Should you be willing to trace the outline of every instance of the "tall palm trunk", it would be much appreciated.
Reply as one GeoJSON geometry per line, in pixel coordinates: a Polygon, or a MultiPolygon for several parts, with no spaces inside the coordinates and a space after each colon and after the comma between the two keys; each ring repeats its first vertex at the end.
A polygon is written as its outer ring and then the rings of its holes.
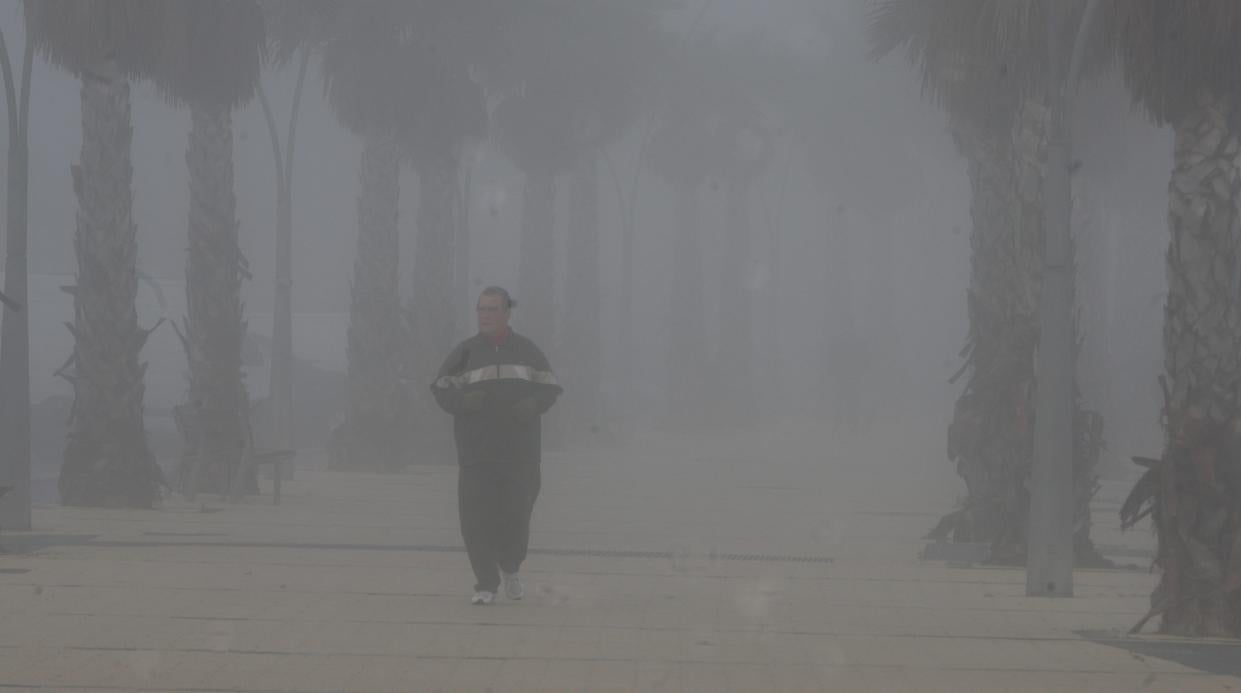
{"type": "Polygon", "coordinates": [[[405,336],[399,296],[399,152],[393,137],[373,136],[366,139],[360,166],[360,190],[357,203],[358,232],[348,334],[347,418],[336,442],[344,456],[334,461],[336,465],[357,468],[395,469],[401,466],[407,453],[408,423],[404,414],[408,408],[402,384],[393,376],[400,371],[404,358],[405,336]]]}
{"type": "Polygon", "coordinates": [[[555,280],[555,180],[553,174],[540,172],[527,172],[524,181],[523,204],[519,258],[519,280],[521,309],[517,321],[520,330],[540,344],[552,345],[555,338],[554,300],[555,280]]]}
{"type": "Polygon", "coordinates": [[[707,382],[703,366],[703,354],[708,344],[704,322],[705,306],[703,264],[700,243],[700,199],[697,185],[685,183],[673,187],[676,225],[673,233],[672,262],[673,267],[670,323],[666,333],[669,337],[666,382],[669,388],[667,401],[669,422],[677,426],[693,426],[705,423],[698,414],[704,405],[703,385],[707,382]]]}
{"type": "Polygon", "coordinates": [[[1235,636],[1241,633],[1241,610],[1235,597],[1241,582],[1241,516],[1235,511],[1241,491],[1235,470],[1241,461],[1238,445],[1238,387],[1241,382],[1241,311],[1238,306],[1241,251],[1241,227],[1236,206],[1241,190],[1238,167],[1239,138],[1229,121],[1224,99],[1203,93],[1195,107],[1175,122],[1174,166],[1169,187],[1169,224],[1171,237],[1166,263],[1169,284],[1163,336],[1167,393],[1166,409],[1167,443],[1161,460],[1146,461],[1150,468],[1121,511],[1129,525],[1141,517],[1136,511],[1151,497],[1158,540],[1158,563],[1162,570],[1161,582],[1151,598],[1153,610],[1163,614],[1161,631],[1181,635],[1235,636]]]}
{"type": "Polygon", "coordinates": [[[726,188],[723,274],[720,296],[723,314],[721,322],[716,364],[719,377],[711,379],[716,383],[718,410],[726,424],[748,423],[753,420],[756,408],[752,387],[752,299],[748,284],[750,269],[750,211],[751,177],[742,172],[735,172],[727,178],[726,188]]]}
{"type": "MultiPolygon", "coordinates": [[[[947,449],[967,487],[967,497],[961,509],[945,517],[929,536],[959,541],[991,543],[993,561],[1018,564],[1025,561],[1030,498],[1027,489],[1033,459],[1035,363],[1039,329],[1038,314],[1043,238],[1042,186],[1049,114],[1041,99],[1031,98],[1022,103],[1011,138],[962,127],[958,134],[958,146],[967,159],[972,190],[971,278],[968,301],[970,329],[963,370],[971,375],[956,405],[947,449]]],[[[1090,502],[1097,486],[1094,471],[1101,449],[1102,419],[1079,406],[1074,412],[1075,548],[1079,565],[1099,565],[1102,561],[1090,540],[1090,502]]]]}
{"type": "Polygon", "coordinates": [[[242,343],[246,328],[241,301],[241,283],[246,264],[239,245],[234,189],[231,114],[227,108],[192,107],[187,160],[189,174],[190,198],[186,283],[187,315],[182,336],[189,367],[189,401],[200,432],[197,476],[204,485],[193,490],[226,493],[232,477],[240,467],[242,448],[247,440],[242,418],[248,416],[248,400],[242,377],[242,343]]]}
{"type": "Polygon", "coordinates": [[[567,242],[566,312],[568,329],[563,332],[560,352],[566,360],[564,370],[568,406],[563,410],[573,426],[598,426],[601,418],[601,376],[600,267],[598,155],[592,151],[585,154],[572,172],[569,194],[569,232],[567,242]]]}
{"type": "Polygon", "coordinates": [[[968,304],[969,330],[963,370],[971,372],[963,392],[956,402],[954,418],[948,432],[948,454],[966,484],[967,496],[962,509],[944,518],[931,536],[959,541],[992,543],[997,557],[1012,561],[1024,554],[1024,530],[1028,500],[1023,483],[1028,474],[1032,453],[1032,398],[1034,351],[1037,337],[1036,294],[1030,287],[1039,258],[1038,219],[1022,219],[1023,212],[1033,211],[1019,202],[1018,171],[1013,143],[1007,136],[961,128],[956,141],[968,162],[968,174],[971,185],[971,270],[968,304]]]}
{"type": "Polygon", "coordinates": [[[615,397],[616,403],[627,420],[635,410],[634,383],[636,372],[634,350],[634,284],[634,248],[635,244],[637,206],[636,191],[641,169],[637,168],[639,173],[635,175],[633,187],[628,200],[621,200],[625,207],[621,212],[620,254],[619,265],[620,278],[619,287],[620,298],[616,312],[614,333],[616,342],[614,349],[610,349],[608,353],[614,353],[615,371],[619,383],[615,397]]]}
{"type": "Polygon", "coordinates": [[[59,482],[60,495],[64,504],[150,508],[159,498],[160,473],[148,448],[143,418],[144,370],[138,357],[149,333],[139,329],[135,305],[137,244],[132,212],[131,122],[129,85],[114,64],[107,62],[83,73],[81,93],[83,131],[80,164],[73,168],[73,180],[78,206],[75,246],[78,268],[77,283],[73,290],[75,317],[72,330],[75,339],[74,400],[67,446],[59,482]]]}
{"type": "Polygon", "coordinates": [[[415,353],[420,381],[425,384],[433,380],[441,358],[452,346],[455,325],[454,314],[454,249],[457,238],[460,198],[459,157],[445,156],[418,166],[419,194],[413,276],[413,303],[417,320],[415,342],[419,346],[415,353]]]}
{"type": "MultiPolygon", "coordinates": [[[[460,155],[459,151],[430,157],[418,165],[419,197],[414,255],[412,303],[409,312],[413,332],[412,369],[417,381],[417,415],[424,424],[429,424],[434,409],[428,386],[434,379],[442,358],[451,349],[456,327],[454,293],[454,247],[459,232],[457,223],[460,212],[460,155]]],[[[422,448],[439,457],[447,456],[452,444],[443,426],[422,425],[422,448]]]]}
{"type": "Polygon", "coordinates": [[[457,232],[454,247],[454,294],[453,299],[458,334],[467,334],[474,326],[474,317],[472,307],[473,297],[471,292],[470,269],[471,237],[471,209],[473,198],[473,176],[478,157],[471,149],[471,154],[462,158],[460,190],[455,224],[457,232]],[[464,310],[468,306],[471,310],[464,310]]]}

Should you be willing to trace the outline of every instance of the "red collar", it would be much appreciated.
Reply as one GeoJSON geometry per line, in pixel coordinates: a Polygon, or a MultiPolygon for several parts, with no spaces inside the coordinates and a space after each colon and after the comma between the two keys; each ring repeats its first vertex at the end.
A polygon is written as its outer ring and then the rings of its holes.
{"type": "Polygon", "coordinates": [[[507,328],[502,332],[493,336],[487,336],[487,339],[493,343],[495,347],[503,346],[511,335],[511,328],[507,328]]]}

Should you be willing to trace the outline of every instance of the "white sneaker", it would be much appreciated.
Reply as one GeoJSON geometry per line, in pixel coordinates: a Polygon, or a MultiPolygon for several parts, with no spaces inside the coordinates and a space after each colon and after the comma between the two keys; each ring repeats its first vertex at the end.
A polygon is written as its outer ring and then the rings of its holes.
{"type": "Polygon", "coordinates": [[[524,596],[524,585],[519,575],[515,573],[510,574],[501,572],[504,591],[505,596],[511,600],[521,600],[524,596]]]}
{"type": "Polygon", "coordinates": [[[495,599],[495,593],[489,591],[481,590],[475,592],[471,600],[471,605],[489,605],[493,603],[495,599]]]}

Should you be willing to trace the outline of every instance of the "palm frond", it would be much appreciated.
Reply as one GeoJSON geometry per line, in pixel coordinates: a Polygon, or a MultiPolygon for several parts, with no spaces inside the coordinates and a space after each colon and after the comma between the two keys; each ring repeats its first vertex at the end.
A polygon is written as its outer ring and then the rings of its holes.
{"type": "Polygon", "coordinates": [[[1130,528],[1150,513],[1157,496],[1159,479],[1159,471],[1155,469],[1148,469],[1130,491],[1122,505],[1120,515],[1122,529],[1130,528]]]}
{"type": "Polygon", "coordinates": [[[364,8],[365,2],[356,2],[345,3],[338,0],[258,0],[265,19],[268,39],[267,57],[278,66],[288,62],[301,50],[316,50],[328,39],[335,24],[354,10],[364,8]]]}
{"type": "Polygon", "coordinates": [[[161,32],[161,60],[150,70],[157,89],[167,100],[177,105],[206,104],[231,110],[253,98],[264,61],[266,36],[264,16],[256,0],[165,0],[168,21],[161,32]]]}
{"type": "Polygon", "coordinates": [[[471,55],[460,45],[468,41],[479,15],[473,0],[454,5],[414,4],[397,0],[371,0],[352,4],[348,13],[337,14],[319,29],[317,49],[320,55],[325,95],[341,122],[356,133],[395,135],[404,152],[414,159],[453,156],[463,141],[484,134],[487,116],[483,92],[471,69],[471,55]]]}
{"type": "Polygon", "coordinates": [[[490,82],[505,94],[495,114],[497,140],[505,154],[522,168],[562,169],[573,161],[575,153],[611,141],[635,119],[651,70],[648,51],[658,50],[657,5],[650,0],[619,3],[606,0],[563,2],[544,0],[524,4],[527,11],[508,17],[501,44],[506,63],[489,74],[490,82]]]}
{"type": "MultiPolygon", "coordinates": [[[[902,49],[908,61],[919,71],[924,93],[953,116],[976,125],[1006,127],[1020,98],[1045,91],[1049,85],[1046,3],[1033,0],[872,0],[867,25],[872,57],[880,58],[902,49]]],[[[1059,39],[1066,54],[1071,48],[1084,5],[1083,0],[1057,0],[1065,11],[1059,39]]],[[[1108,51],[1095,48],[1103,42],[1092,42],[1087,66],[1093,73],[1106,66],[1108,51]]]]}
{"type": "Polygon", "coordinates": [[[160,32],[168,24],[171,5],[160,0],[24,0],[23,5],[28,33],[40,54],[52,64],[78,75],[106,61],[111,61],[125,76],[139,78],[148,76],[152,67],[162,58],[160,32]]]}
{"type": "Polygon", "coordinates": [[[1205,92],[1236,99],[1241,92],[1241,51],[1237,50],[1236,38],[1241,35],[1241,4],[1232,0],[1179,0],[1173,3],[1162,0],[1104,0],[1104,36],[1109,49],[1114,50],[1122,67],[1125,81],[1136,103],[1145,109],[1157,123],[1165,123],[1176,119],[1186,108],[1197,104],[1198,97],[1205,92]]]}

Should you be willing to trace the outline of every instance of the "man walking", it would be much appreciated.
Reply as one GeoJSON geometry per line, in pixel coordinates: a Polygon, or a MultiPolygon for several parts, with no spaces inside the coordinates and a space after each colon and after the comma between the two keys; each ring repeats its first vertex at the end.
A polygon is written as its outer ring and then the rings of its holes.
{"type": "Polygon", "coordinates": [[[459,466],[458,500],[461,530],[476,581],[473,605],[490,605],[502,583],[506,597],[517,600],[525,596],[519,570],[528,550],[530,518],[541,484],[541,418],[562,392],[543,353],[531,340],[512,331],[509,324],[514,303],[507,291],[496,286],[484,289],[477,303],[478,334],[457,346],[448,357],[431,389],[439,406],[453,416],[459,466]]]}

